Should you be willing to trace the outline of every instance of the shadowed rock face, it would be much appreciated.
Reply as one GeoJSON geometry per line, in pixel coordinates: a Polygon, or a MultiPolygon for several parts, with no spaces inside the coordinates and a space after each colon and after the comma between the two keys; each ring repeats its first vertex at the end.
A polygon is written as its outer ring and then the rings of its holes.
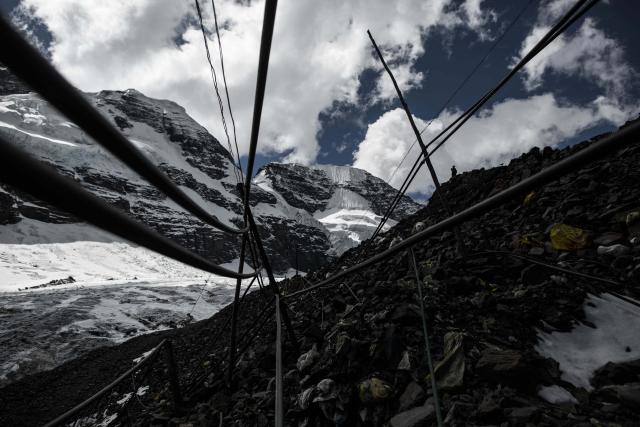
{"type": "MultiPolygon", "coordinates": [[[[385,182],[363,170],[345,166],[317,165],[309,167],[296,164],[270,163],[261,169],[254,180],[256,187],[264,189],[277,197],[277,203],[272,203],[284,216],[295,217],[301,222],[320,229],[325,233],[329,240],[329,253],[333,256],[338,256],[371,236],[397,191],[385,182]]],[[[401,200],[391,217],[390,225],[395,224],[397,220],[416,212],[421,206],[405,196],[401,200]]]]}
{"type": "MultiPolygon", "coordinates": [[[[345,166],[321,165],[309,167],[296,164],[269,163],[257,173],[267,178],[270,182],[273,189],[280,194],[289,205],[302,209],[310,213],[330,208],[331,199],[337,191],[348,190],[364,198],[368,203],[368,208],[377,215],[383,215],[395,194],[396,190],[381,179],[374,176],[363,170],[345,166]]],[[[404,196],[390,217],[397,220],[417,211],[420,206],[407,196],[404,196]]]]}
{"type": "MultiPolygon", "coordinates": [[[[0,101],[4,107],[0,112],[0,134],[104,200],[184,246],[218,263],[229,262],[239,257],[239,237],[219,232],[185,212],[90,139],[83,132],[4,69],[0,68],[0,101]]],[[[337,218],[337,224],[323,222],[323,217],[315,215],[329,210],[358,208],[374,216],[381,215],[394,190],[382,181],[364,172],[350,168],[311,168],[298,165],[268,164],[263,171],[272,184],[266,191],[261,185],[253,185],[250,202],[267,251],[277,271],[295,268],[305,271],[316,268],[368,237],[375,227],[373,220],[348,222],[343,219],[355,217],[350,210],[337,218]]],[[[237,171],[231,156],[221,143],[188,115],[182,107],[172,101],[152,99],[133,89],[123,91],[103,91],[87,95],[90,102],[119,128],[121,132],[174,182],[205,208],[229,224],[242,225],[243,207],[235,176],[237,171]]],[[[0,230],[0,243],[42,243],[79,240],[73,232],[48,232],[58,224],[81,224],[77,219],[27,195],[0,184],[0,226],[10,226],[0,230]]],[[[396,213],[396,219],[415,211],[419,205],[405,197],[396,213]]]]}
{"type": "Polygon", "coordinates": [[[28,93],[30,90],[26,85],[17,79],[0,63],[0,96],[10,94],[28,93]]]}

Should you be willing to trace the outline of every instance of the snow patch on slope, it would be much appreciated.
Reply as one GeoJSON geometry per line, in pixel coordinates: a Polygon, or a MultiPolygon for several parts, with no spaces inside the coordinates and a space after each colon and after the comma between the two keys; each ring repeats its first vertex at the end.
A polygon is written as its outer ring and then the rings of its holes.
{"type": "Polygon", "coordinates": [[[44,140],[58,144],[67,145],[67,146],[76,147],[77,145],[68,141],[52,138],[42,135],[20,129],[13,125],[0,121],[0,127],[4,127],[32,137],[44,140]]]}
{"type": "Polygon", "coordinates": [[[21,244],[0,244],[0,292],[15,291],[20,288],[38,285],[54,280],[72,276],[76,282],[73,286],[86,283],[115,283],[136,280],[168,282],[189,279],[203,279],[209,274],[202,271],[170,259],[141,247],[137,247],[123,242],[111,243],[85,241],[81,242],[25,245],[21,244]]]}
{"type": "Polygon", "coordinates": [[[595,324],[596,329],[582,323],[569,332],[555,332],[551,333],[539,332],[539,342],[536,349],[541,355],[555,359],[559,363],[563,379],[578,387],[583,387],[588,390],[593,390],[590,381],[595,371],[609,362],[617,363],[634,360],[640,358],[640,337],[637,333],[640,329],[640,307],[610,294],[604,294],[600,296],[589,295],[585,302],[584,308],[587,321],[595,324]]]}
{"type": "MultiPolygon", "coordinates": [[[[331,182],[336,185],[331,195],[322,206],[322,209],[311,212],[291,206],[283,196],[275,189],[272,179],[277,185],[283,177],[276,174],[267,174],[266,169],[261,170],[253,181],[255,185],[275,196],[278,201],[274,206],[264,203],[259,204],[255,210],[262,215],[267,215],[294,218],[306,224],[319,228],[329,235],[331,246],[329,254],[338,255],[368,239],[376,229],[382,217],[374,212],[370,201],[350,188],[366,188],[365,181],[370,178],[366,171],[346,166],[324,165],[308,166],[309,170],[322,171],[331,182]],[[315,221],[309,221],[310,213],[315,221]]],[[[308,206],[314,206],[316,201],[312,194],[295,194],[296,199],[303,202],[307,199],[314,201],[308,206]]],[[[382,230],[386,231],[397,223],[393,220],[389,220],[382,230]]],[[[315,180],[309,178],[308,186],[320,186],[315,180]]],[[[293,165],[292,168],[303,168],[298,165],[293,165]]]]}
{"type": "Polygon", "coordinates": [[[304,225],[323,229],[323,225],[312,215],[303,209],[297,208],[289,205],[282,195],[273,188],[269,179],[263,171],[260,171],[251,182],[263,190],[268,192],[276,198],[276,204],[259,203],[253,210],[255,215],[262,216],[270,216],[294,219],[304,225]]]}
{"type": "Polygon", "coordinates": [[[367,179],[367,174],[364,170],[355,168],[348,166],[326,165],[315,165],[309,167],[312,169],[324,171],[328,178],[337,184],[355,183],[359,183],[367,179]]]}

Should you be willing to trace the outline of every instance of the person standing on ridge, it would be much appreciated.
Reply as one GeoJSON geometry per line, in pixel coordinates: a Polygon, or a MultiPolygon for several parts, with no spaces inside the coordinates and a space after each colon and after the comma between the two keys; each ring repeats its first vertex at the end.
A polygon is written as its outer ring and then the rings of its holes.
{"type": "Polygon", "coordinates": [[[451,170],[451,176],[452,178],[456,176],[457,174],[457,170],[455,166],[456,165],[452,165],[451,170]]]}

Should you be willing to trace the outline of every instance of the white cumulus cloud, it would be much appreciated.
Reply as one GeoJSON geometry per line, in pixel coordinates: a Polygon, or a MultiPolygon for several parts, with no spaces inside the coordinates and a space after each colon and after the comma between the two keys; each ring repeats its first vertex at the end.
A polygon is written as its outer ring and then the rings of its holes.
{"type": "MultiPolygon", "coordinates": [[[[507,162],[534,147],[554,146],[575,135],[600,123],[622,124],[633,113],[637,114],[638,110],[631,112],[603,97],[598,97],[591,105],[583,107],[560,102],[551,92],[522,99],[507,99],[497,103],[471,119],[431,158],[440,181],[446,181],[450,176],[450,168],[454,164],[460,172],[483,167],[492,167],[507,162]]],[[[365,137],[354,154],[354,165],[386,180],[391,177],[400,161],[415,139],[403,109],[398,108],[387,112],[369,126],[365,137]]],[[[425,144],[447,124],[453,121],[461,112],[448,110],[435,120],[423,135],[425,144]]],[[[417,144],[389,183],[395,187],[399,188],[421,150],[417,144]]],[[[408,191],[414,193],[430,194],[435,188],[425,166],[408,191]]],[[[414,117],[418,128],[422,129],[429,121],[414,117]]]]}
{"type": "MultiPolygon", "coordinates": [[[[438,28],[451,30],[465,28],[481,34],[486,19],[480,0],[466,0],[462,4],[448,0],[355,0],[346,2],[339,0],[298,0],[279,3],[276,22],[259,146],[263,153],[282,153],[290,162],[313,163],[320,152],[316,137],[321,128],[319,114],[340,103],[358,104],[359,77],[366,68],[380,69],[372,53],[365,30],[370,29],[392,65],[398,72],[400,85],[405,89],[419,86],[424,76],[414,68],[415,61],[425,52],[425,41],[429,31],[438,28]]],[[[223,141],[224,135],[213,92],[201,34],[197,25],[193,3],[189,1],[153,0],[87,2],[83,0],[22,0],[21,9],[45,24],[54,37],[49,51],[53,63],[79,88],[86,91],[135,88],[150,96],[174,100],[184,106],[191,115],[223,141]]],[[[264,1],[241,2],[230,0],[217,0],[216,5],[221,25],[221,39],[225,53],[225,65],[241,151],[246,154],[251,123],[258,53],[264,1]]],[[[201,0],[207,28],[213,29],[211,6],[207,0],[201,0]]],[[[393,95],[385,83],[380,83],[374,97],[383,101],[393,95]]],[[[214,36],[209,35],[214,63],[219,66],[214,36]]]]}
{"type": "MultiPolygon", "coordinates": [[[[455,164],[458,170],[464,171],[476,168],[496,166],[535,147],[554,146],[598,124],[620,125],[639,114],[640,104],[637,100],[629,100],[624,89],[636,75],[635,70],[626,62],[624,49],[618,41],[604,33],[593,18],[586,18],[568,35],[560,36],[525,67],[522,83],[527,91],[538,90],[539,94],[517,99],[505,99],[481,110],[464,125],[431,159],[441,181],[449,179],[451,166],[455,164]],[[586,80],[594,82],[600,93],[594,97],[591,103],[580,105],[559,98],[544,87],[545,79],[552,72],[576,78],[576,84],[584,84],[586,80]]],[[[399,187],[420,153],[417,143],[396,173],[396,167],[415,139],[403,110],[397,109],[385,113],[369,126],[365,137],[354,153],[354,166],[365,169],[399,187]]],[[[538,42],[560,16],[575,3],[570,0],[549,0],[540,5],[537,20],[524,41],[512,65],[538,42]]],[[[448,110],[436,118],[423,137],[426,143],[446,125],[453,121],[462,111],[448,110]]],[[[425,167],[408,191],[428,195],[435,189],[425,167]]],[[[418,128],[422,129],[428,121],[415,117],[418,128]]],[[[468,8],[473,11],[473,5],[469,3],[468,8]]]]}
{"type": "MultiPolygon", "coordinates": [[[[624,49],[618,41],[606,34],[597,24],[596,20],[587,16],[577,28],[561,35],[524,67],[524,81],[526,89],[531,90],[541,87],[545,73],[557,73],[570,76],[578,76],[587,81],[594,83],[612,96],[622,97],[630,81],[636,77],[636,71],[626,62],[624,49]]],[[[553,24],[573,3],[565,0],[555,0],[542,5],[540,9],[538,20],[522,44],[518,57],[514,58],[513,65],[530,50],[551,28],[553,24]]]]}

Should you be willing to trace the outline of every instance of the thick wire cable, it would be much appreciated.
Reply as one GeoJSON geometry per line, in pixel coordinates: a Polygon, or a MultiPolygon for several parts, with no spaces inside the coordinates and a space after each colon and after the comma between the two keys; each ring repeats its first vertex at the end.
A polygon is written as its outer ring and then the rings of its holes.
{"type": "MultiPolygon", "coordinates": [[[[480,60],[461,82],[459,84],[439,110],[419,132],[422,135],[430,126],[433,122],[449,105],[454,98],[466,84],[475,74],[480,67],[486,60],[493,51],[504,38],[511,29],[520,19],[534,0],[529,0],[519,11],[511,22],[507,26],[501,34],[492,44],[480,60]]],[[[412,150],[418,141],[416,138],[401,160],[388,180],[389,183],[393,178],[408,155],[412,150]]]]}
{"type": "MultiPolygon", "coordinates": [[[[562,23],[557,30],[549,33],[526,55],[521,60],[504,78],[477,103],[469,110],[461,120],[436,146],[429,154],[430,157],[451,138],[479,109],[523,67],[535,56],[547,46],[596,4],[600,0],[592,0],[585,4],[585,0],[579,0],[570,12],[578,8],[584,4],[583,9],[576,10],[575,13],[565,15],[561,21],[562,23]]],[[[434,144],[437,138],[430,142],[434,144]]]]}
{"type": "Polygon", "coordinates": [[[283,427],[283,384],[282,361],[282,328],[280,304],[280,298],[279,294],[276,294],[275,299],[276,334],[276,340],[275,344],[276,350],[276,361],[275,384],[276,387],[275,392],[275,426],[279,427],[283,427]]]}
{"type": "Polygon", "coordinates": [[[15,74],[58,110],[117,158],[183,208],[204,222],[224,232],[239,234],[247,233],[247,229],[237,229],[226,224],[208,212],[191,198],[139,150],[115,127],[113,123],[95,108],[88,99],[66,80],[49,62],[45,57],[26,40],[19,33],[4,17],[0,15],[0,60],[15,74]]]}
{"type": "Polygon", "coordinates": [[[216,7],[215,6],[215,1],[211,0],[212,7],[213,11],[214,21],[219,50],[219,54],[222,74],[226,97],[229,114],[231,119],[233,134],[234,141],[236,150],[237,161],[240,172],[241,182],[243,182],[242,179],[243,172],[242,167],[240,160],[240,153],[237,140],[237,135],[235,121],[232,110],[225,70],[223,52],[219,30],[216,7]]]}
{"type": "Polygon", "coordinates": [[[587,147],[525,179],[496,194],[485,199],[464,210],[412,235],[386,250],[368,258],[364,261],[323,280],[306,289],[286,295],[286,299],[293,298],[335,282],[340,278],[381,262],[400,252],[401,252],[426,239],[486,213],[536,188],[549,183],[572,172],[594,161],[599,160],[615,151],[637,142],[640,138],[640,122],[631,124],[614,133],[608,135],[587,147]]]}
{"type": "Polygon", "coordinates": [[[583,273],[548,263],[526,256],[505,251],[497,251],[491,250],[489,251],[482,251],[474,254],[471,256],[495,255],[502,256],[506,256],[526,261],[532,264],[539,265],[552,270],[594,281],[597,281],[611,285],[617,286],[621,286],[621,283],[613,280],[607,279],[589,274],[583,273]]]}
{"type": "MultiPolygon", "coordinates": [[[[198,296],[196,300],[192,306],[188,314],[186,315],[190,318],[192,318],[192,314],[194,310],[201,298],[205,289],[206,288],[211,277],[210,273],[206,280],[205,281],[204,285],[202,286],[198,296]]],[[[254,280],[256,276],[254,276],[254,280]]]]}
{"type": "Polygon", "coordinates": [[[188,250],[149,227],[135,220],[115,207],[90,192],[71,179],[58,173],[55,169],[33,158],[23,150],[0,136],[0,180],[10,185],[100,228],[173,259],[211,273],[233,278],[252,278],[256,273],[240,274],[215,264],[201,256],[188,250]]]}
{"type": "MultiPolygon", "coordinates": [[[[533,0],[529,0],[520,10],[514,18],[501,34],[494,42],[480,60],[460,83],[434,116],[420,132],[421,135],[426,131],[436,118],[448,107],[450,103],[471,78],[474,76],[477,71],[516,23],[517,23],[531,4],[533,0]]],[[[401,186],[380,223],[372,237],[373,240],[379,233],[388,219],[387,215],[390,215],[406,190],[402,190],[407,182],[406,178],[401,186]]],[[[392,180],[402,164],[418,141],[417,137],[398,165],[397,165],[388,182],[392,180]]],[[[407,178],[411,176],[418,165],[420,165],[421,153],[408,174],[407,178]]]]}
{"type": "Polygon", "coordinates": [[[414,271],[420,304],[423,333],[425,344],[425,350],[431,379],[431,383],[434,399],[437,423],[439,427],[442,427],[443,423],[441,412],[439,396],[436,381],[429,340],[426,317],[426,310],[424,305],[424,301],[422,289],[422,285],[413,248],[410,251],[412,263],[414,271]]]}
{"type": "MultiPolygon", "coordinates": [[[[217,74],[212,61],[205,28],[204,26],[202,14],[199,2],[198,0],[194,0],[201,30],[204,42],[207,60],[210,68],[210,71],[218,104],[220,111],[221,120],[226,138],[230,156],[233,158],[233,150],[225,117],[223,102],[219,92],[217,74]]],[[[235,169],[236,179],[240,183],[242,178],[235,169]]],[[[217,32],[217,25],[216,30],[217,32]]]]}
{"type": "MultiPolygon", "coordinates": [[[[438,139],[451,130],[444,140],[439,143],[429,154],[430,157],[438,149],[468,120],[502,87],[522,68],[535,56],[541,51],[593,6],[597,3],[598,0],[592,0],[587,3],[587,0],[579,0],[554,26],[508,73],[493,89],[489,91],[431,140],[426,146],[428,147],[434,144],[438,139]]],[[[421,158],[419,155],[414,165],[419,171],[421,158]]],[[[408,188],[414,178],[410,178],[407,182],[406,188],[408,188]]],[[[417,172],[412,176],[415,178],[417,172]]]]}

